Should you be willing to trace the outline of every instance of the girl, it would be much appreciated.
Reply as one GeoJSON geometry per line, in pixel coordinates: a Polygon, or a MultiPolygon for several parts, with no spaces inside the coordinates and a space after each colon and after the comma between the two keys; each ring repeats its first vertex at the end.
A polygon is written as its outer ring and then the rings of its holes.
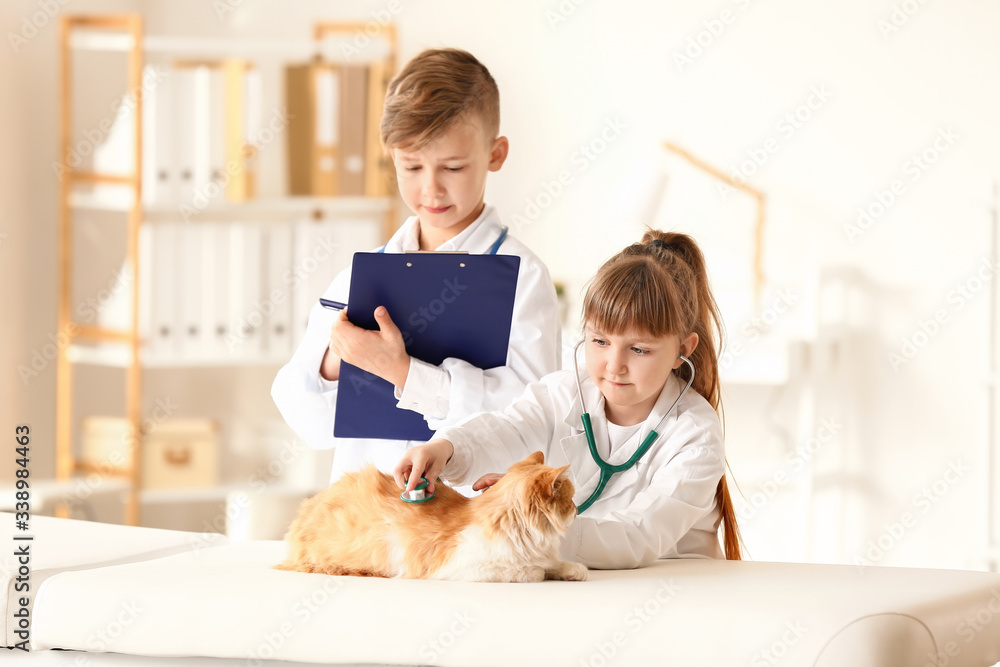
{"type": "Polygon", "coordinates": [[[574,503],[584,507],[564,537],[561,556],[601,570],[641,567],[661,558],[740,558],[739,534],[724,475],[725,467],[716,340],[721,318],[708,282],[703,255],[693,239],[686,235],[648,230],[640,243],[630,246],[604,264],[588,288],[584,304],[586,374],[571,369],[553,373],[528,386],[523,395],[503,411],[479,414],[455,426],[439,431],[429,443],[408,450],[393,471],[398,484],[409,491],[422,477],[464,484],[479,477],[474,489],[486,488],[499,478],[488,471],[502,469],[540,448],[549,466],[569,466],[575,490],[574,503]],[[653,429],[659,434],[636,464],[610,477],[598,498],[588,503],[602,478],[580,416],[587,410],[593,416],[592,443],[596,454],[611,465],[627,464],[653,429]],[[721,522],[724,530],[724,554],[717,533],[721,522]]]}

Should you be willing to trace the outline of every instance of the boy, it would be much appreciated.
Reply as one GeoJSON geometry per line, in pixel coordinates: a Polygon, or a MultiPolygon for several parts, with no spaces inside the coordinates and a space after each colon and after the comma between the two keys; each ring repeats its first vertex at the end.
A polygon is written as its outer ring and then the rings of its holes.
{"type": "MultiPolygon", "coordinates": [[[[389,85],[381,126],[381,141],[393,160],[401,197],[413,213],[387,243],[383,252],[462,251],[479,254],[499,252],[521,256],[506,366],[483,370],[453,357],[436,366],[408,357],[400,332],[380,306],[375,313],[380,331],[365,331],[351,324],[344,313],[336,314],[317,305],[312,309],[305,337],[289,363],[279,371],[270,394],[288,424],[313,449],[337,448],[330,482],[371,462],[390,475],[402,453],[419,442],[333,438],[335,407],[341,359],[393,383],[399,407],[421,413],[433,431],[478,412],[501,409],[521,393],[526,385],[559,368],[560,332],[554,286],[544,265],[526,246],[505,233],[493,206],[483,201],[487,172],[499,170],[507,158],[509,141],[499,134],[499,94],[495,81],[485,67],[469,53],[455,49],[426,50],[408,63],[389,85]]],[[[350,268],[341,272],[323,295],[329,299],[348,302],[350,268]]]]}

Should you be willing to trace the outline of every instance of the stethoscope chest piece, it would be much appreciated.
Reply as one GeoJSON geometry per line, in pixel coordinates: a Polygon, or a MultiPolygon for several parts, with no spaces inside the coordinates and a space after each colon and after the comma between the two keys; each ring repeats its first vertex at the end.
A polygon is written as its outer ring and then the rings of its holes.
{"type": "Polygon", "coordinates": [[[437,494],[431,493],[430,495],[426,495],[426,489],[428,485],[428,482],[425,478],[421,477],[420,482],[413,490],[408,493],[405,491],[400,494],[400,499],[408,503],[416,503],[425,502],[433,498],[437,494]]]}

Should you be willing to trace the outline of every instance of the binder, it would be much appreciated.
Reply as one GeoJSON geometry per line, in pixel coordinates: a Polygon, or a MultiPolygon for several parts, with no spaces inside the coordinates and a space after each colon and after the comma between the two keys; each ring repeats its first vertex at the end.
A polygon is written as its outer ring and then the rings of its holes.
{"type": "Polygon", "coordinates": [[[289,287],[292,298],[292,338],[296,341],[301,340],[306,333],[309,315],[316,302],[316,296],[323,293],[334,279],[341,267],[334,262],[332,256],[340,246],[334,221],[305,219],[295,222],[293,237],[293,259],[288,275],[289,287]]]}
{"type": "Polygon", "coordinates": [[[248,222],[238,225],[243,235],[242,298],[241,306],[242,316],[241,322],[246,322],[247,337],[243,342],[239,356],[245,359],[257,359],[263,350],[264,326],[265,319],[263,303],[261,297],[262,232],[262,223],[248,222]]]}
{"type": "Polygon", "coordinates": [[[260,267],[262,260],[261,248],[262,232],[260,224],[245,222],[231,224],[230,249],[230,288],[229,295],[230,329],[228,351],[229,358],[257,359],[262,350],[264,314],[261,293],[260,267]]]}
{"type": "Polygon", "coordinates": [[[178,296],[178,311],[180,326],[178,333],[178,357],[187,361],[198,360],[205,357],[206,347],[205,324],[201,307],[204,287],[202,258],[205,252],[202,244],[200,227],[192,223],[180,223],[177,228],[175,263],[172,268],[175,272],[173,280],[180,289],[178,296]]]}
{"type": "Polygon", "coordinates": [[[220,222],[199,223],[202,234],[202,267],[206,281],[204,285],[203,299],[201,305],[202,319],[206,328],[207,354],[210,359],[216,360],[225,359],[229,356],[227,343],[229,331],[228,320],[229,299],[231,295],[231,287],[229,283],[229,244],[230,227],[236,223],[220,222]]]}
{"type": "Polygon", "coordinates": [[[154,277],[156,268],[154,259],[156,238],[155,232],[156,228],[153,224],[143,223],[139,229],[139,265],[140,269],[138,286],[139,290],[139,330],[143,348],[143,358],[146,362],[154,351],[155,339],[154,335],[155,326],[153,317],[154,277]]]}
{"type": "MultiPolygon", "coordinates": [[[[410,356],[435,365],[450,357],[462,359],[480,368],[486,369],[506,365],[512,316],[520,258],[512,255],[476,255],[441,253],[406,253],[400,254],[356,253],[354,259],[347,317],[357,326],[371,330],[377,329],[373,313],[376,307],[384,305],[401,332],[410,356]]],[[[393,384],[347,363],[341,363],[334,435],[338,437],[408,440],[427,440],[433,434],[420,413],[397,408],[393,384]]]]}
{"type": "Polygon", "coordinates": [[[364,66],[342,66],[342,95],[340,119],[340,150],[341,154],[338,191],[341,196],[365,196],[365,186],[366,119],[368,86],[368,68],[364,66]]]}
{"type": "Polygon", "coordinates": [[[377,61],[370,64],[368,70],[368,110],[365,131],[367,160],[364,168],[365,188],[365,195],[378,197],[393,194],[396,190],[395,169],[386,151],[381,150],[380,129],[381,110],[383,109],[387,89],[394,75],[393,69],[387,61],[377,61]]]}
{"type": "Polygon", "coordinates": [[[227,118],[225,71],[218,67],[214,67],[209,70],[208,98],[207,102],[208,144],[208,182],[200,187],[199,205],[203,204],[207,206],[218,205],[223,199],[221,191],[226,186],[226,145],[225,138],[227,118]],[[209,188],[209,183],[215,184],[209,188]]]}
{"type": "Polygon", "coordinates": [[[187,113],[192,114],[192,135],[186,138],[188,142],[191,174],[190,195],[182,199],[182,203],[204,208],[204,201],[207,187],[211,179],[212,165],[212,153],[211,90],[212,78],[211,69],[206,66],[199,66],[191,70],[191,98],[184,101],[187,113]]]}
{"type": "Polygon", "coordinates": [[[230,170],[226,184],[226,197],[232,202],[242,202],[257,196],[257,151],[260,133],[263,128],[262,114],[262,82],[260,73],[252,62],[240,59],[225,59],[221,65],[224,77],[225,95],[224,103],[225,123],[225,166],[230,170]]]}
{"type": "MultiPolygon", "coordinates": [[[[148,205],[167,205],[173,202],[175,198],[174,189],[176,178],[172,161],[172,146],[177,139],[174,133],[171,89],[174,84],[174,71],[163,68],[157,85],[148,87],[143,93],[143,204],[148,205]]],[[[155,66],[147,66],[144,71],[144,81],[155,74],[159,68],[155,66]]]]}
{"type": "Polygon", "coordinates": [[[341,97],[341,77],[337,67],[330,64],[314,63],[305,65],[287,66],[286,71],[286,106],[289,114],[288,139],[289,193],[295,195],[330,196],[339,195],[339,160],[341,97]]]}
{"type": "Polygon", "coordinates": [[[262,291],[270,312],[267,316],[265,343],[267,356],[272,359],[286,358],[292,354],[292,295],[286,278],[290,276],[293,259],[292,229],[285,222],[269,225],[266,231],[266,265],[262,273],[267,279],[262,291]]]}
{"type": "Polygon", "coordinates": [[[197,117],[195,111],[197,107],[197,83],[196,70],[186,67],[177,67],[173,75],[174,81],[173,97],[170,101],[173,107],[173,127],[175,140],[172,144],[174,169],[176,174],[174,192],[177,202],[191,206],[195,193],[195,166],[197,159],[195,142],[199,136],[197,117]]]}
{"type": "Polygon", "coordinates": [[[143,227],[152,230],[152,276],[149,282],[152,293],[150,304],[151,326],[148,341],[149,358],[173,360],[180,351],[182,327],[179,307],[182,284],[181,274],[178,270],[180,255],[182,226],[178,223],[164,222],[143,227]]]}

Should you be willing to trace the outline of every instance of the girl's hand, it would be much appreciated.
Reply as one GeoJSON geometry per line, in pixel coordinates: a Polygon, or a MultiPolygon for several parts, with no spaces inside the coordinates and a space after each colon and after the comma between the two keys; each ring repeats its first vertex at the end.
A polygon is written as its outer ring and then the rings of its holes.
{"type": "Polygon", "coordinates": [[[408,375],[410,359],[401,333],[392,320],[384,307],[380,306],[373,312],[380,330],[370,331],[356,326],[347,319],[347,309],[342,310],[331,328],[330,343],[329,350],[339,359],[386,380],[402,390],[408,375]]]}
{"type": "Polygon", "coordinates": [[[428,480],[427,494],[432,494],[435,490],[435,482],[454,452],[454,448],[451,442],[443,439],[434,439],[423,445],[411,448],[404,453],[394,470],[394,478],[398,486],[408,492],[414,489],[419,483],[421,477],[428,480]]]}
{"type": "Polygon", "coordinates": [[[474,491],[485,490],[494,485],[503,477],[504,473],[489,473],[481,477],[473,484],[472,488],[474,491]]]}

